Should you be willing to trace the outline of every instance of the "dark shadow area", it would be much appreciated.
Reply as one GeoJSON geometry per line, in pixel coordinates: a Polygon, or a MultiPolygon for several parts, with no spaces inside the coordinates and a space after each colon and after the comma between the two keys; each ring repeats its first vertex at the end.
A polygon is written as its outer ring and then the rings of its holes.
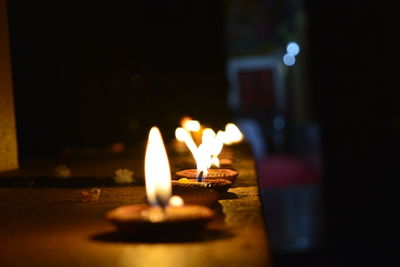
{"type": "Polygon", "coordinates": [[[158,233],[140,233],[129,235],[125,233],[115,232],[109,232],[103,233],[90,237],[91,240],[96,241],[102,242],[123,243],[181,243],[204,242],[208,242],[217,240],[222,239],[232,238],[233,234],[226,231],[205,229],[202,231],[195,230],[192,232],[179,232],[179,234],[162,232],[158,233]]]}
{"type": "Polygon", "coordinates": [[[323,217],[322,215],[323,209],[320,186],[311,184],[312,185],[287,186],[280,188],[265,188],[261,190],[262,199],[266,206],[265,213],[266,224],[269,231],[269,241],[271,242],[273,251],[279,253],[303,253],[320,249],[322,244],[323,236],[323,217]]]}
{"type": "Polygon", "coordinates": [[[213,125],[223,124],[231,115],[226,106],[227,87],[224,69],[225,62],[223,24],[223,6],[221,1],[205,1],[194,3],[183,1],[97,1],[93,2],[71,1],[44,1],[36,2],[17,0],[8,2],[8,6],[14,92],[20,157],[32,157],[40,155],[54,155],[79,147],[107,147],[118,142],[128,146],[135,146],[147,138],[147,133],[151,126],[158,125],[167,141],[172,138],[182,116],[189,115],[213,125]]]}
{"type": "Polygon", "coordinates": [[[238,199],[237,195],[231,192],[223,192],[222,194],[221,192],[221,198],[219,199],[238,199]]]}
{"type": "Polygon", "coordinates": [[[303,267],[312,267],[331,266],[326,262],[334,259],[329,259],[320,251],[315,251],[311,250],[306,252],[284,253],[275,252],[273,255],[274,266],[303,267]]]}

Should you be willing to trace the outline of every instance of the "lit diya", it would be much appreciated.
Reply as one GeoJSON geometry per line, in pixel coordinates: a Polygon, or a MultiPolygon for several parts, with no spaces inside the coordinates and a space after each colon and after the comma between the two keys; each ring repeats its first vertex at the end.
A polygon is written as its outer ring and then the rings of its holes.
{"type": "Polygon", "coordinates": [[[198,169],[194,169],[195,177],[184,176],[180,177],[182,179],[176,180],[172,180],[172,189],[174,193],[182,197],[186,202],[193,203],[201,203],[205,205],[210,206],[215,205],[220,198],[220,193],[226,192],[233,183],[229,181],[224,179],[204,179],[203,176],[204,172],[207,176],[208,167],[207,169],[207,154],[203,153],[202,154],[203,148],[201,144],[199,148],[196,151],[196,155],[195,159],[197,164],[198,169]]]}
{"type": "Polygon", "coordinates": [[[110,211],[106,214],[106,219],[115,225],[119,231],[127,233],[140,233],[144,231],[158,232],[163,231],[182,231],[182,229],[189,231],[203,227],[214,218],[215,214],[213,210],[203,205],[185,204],[181,198],[177,196],[171,196],[171,174],[167,155],[160,131],[155,126],[150,130],[145,157],[145,172],[146,194],[149,204],[144,204],[120,206],[110,211]]]}
{"type": "Polygon", "coordinates": [[[218,131],[217,135],[211,128],[204,129],[202,133],[202,142],[197,148],[189,133],[182,128],[178,128],[175,133],[177,139],[185,143],[192,153],[197,165],[197,169],[189,169],[176,172],[176,176],[181,179],[172,182],[174,190],[181,191],[189,191],[193,192],[207,189],[211,189],[220,192],[226,192],[235,180],[238,175],[237,171],[229,169],[209,169],[213,165],[220,168],[220,162],[218,156],[223,147],[224,141],[226,138],[226,133],[222,131],[218,131]]]}

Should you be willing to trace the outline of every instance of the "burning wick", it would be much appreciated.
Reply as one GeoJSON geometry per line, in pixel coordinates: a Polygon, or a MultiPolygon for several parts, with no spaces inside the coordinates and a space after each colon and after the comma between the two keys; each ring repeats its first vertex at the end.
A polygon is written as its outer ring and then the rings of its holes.
{"type": "Polygon", "coordinates": [[[156,197],[156,201],[157,203],[161,208],[164,214],[166,211],[166,207],[167,205],[162,198],[158,195],[156,197]]]}
{"type": "Polygon", "coordinates": [[[198,174],[197,180],[198,182],[202,182],[203,180],[203,171],[200,171],[199,176],[198,174]]]}

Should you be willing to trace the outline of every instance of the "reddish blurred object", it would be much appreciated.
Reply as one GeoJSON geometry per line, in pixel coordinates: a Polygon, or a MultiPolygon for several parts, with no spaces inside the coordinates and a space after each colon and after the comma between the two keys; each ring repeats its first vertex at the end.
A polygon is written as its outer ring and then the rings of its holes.
{"type": "Polygon", "coordinates": [[[279,53],[267,54],[254,56],[236,57],[229,59],[227,66],[227,74],[229,85],[228,104],[231,109],[240,113],[245,116],[254,115],[260,112],[274,112],[278,114],[285,112],[286,101],[285,78],[286,73],[279,53]]]}
{"type": "Polygon", "coordinates": [[[69,158],[73,155],[73,151],[72,149],[68,147],[65,147],[59,150],[59,155],[64,158],[69,158]]]}
{"type": "Polygon", "coordinates": [[[263,110],[269,110],[272,112],[275,106],[276,91],[274,83],[274,74],[272,69],[266,69],[259,70],[240,70],[238,74],[239,84],[240,88],[241,106],[243,112],[252,114],[254,111],[263,110]]]}
{"type": "Polygon", "coordinates": [[[115,142],[117,143],[114,143],[109,146],[109,150],[111,153],[118,154],[124,152],[125,148],[125,147],[124,143],[120,142],[115,142]]]}
{"type": "Polygon", "coordinates": [[[319,173],[309,164],[305,161],[300,158],[294,156],[288,155],[273,155],[267,157],[259,162],[258,167],[258,171],[260,186],[264,188],[273,188],[297,185],[310,184],[314,184],[319,183],[321,178],[319,173]]]}

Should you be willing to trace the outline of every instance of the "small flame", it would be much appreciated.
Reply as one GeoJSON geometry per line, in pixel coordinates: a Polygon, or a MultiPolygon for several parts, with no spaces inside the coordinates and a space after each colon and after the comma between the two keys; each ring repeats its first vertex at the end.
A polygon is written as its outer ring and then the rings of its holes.
{"type": "Polygon", "coordinates": [[[181,127],[183,127],[183,125],[184,125],[186,121],[191,120],[192,120],[192,118],[188,116],[185,116],[181,118],[180,123],[181,127]]]}
{"type": "Polygon", "coordinates": [[[230,145],[236,143],[237,143],[243,140],[243,135],[242,133],[236,125],[232,123],[228,123],[225,128],[224,141],[225,144],[230,145]]]}
{"type": "Polygon", "coordinates": [[[185,130],[195,132],[200,131],[201,127],[200,122],[196,120],[192,120],[192,118],[188,117],[183,117],[181,121],[181,125],[185,130]]]}
{"type": "Polygon", "coordinates": [[[145,155],[145,174],[146,192],[148,200],[151,205],[164,206],[168,204],[171,194],[171,175],[169,163],[167,155],[161,134],[157,127],[152,127],[150,131],[145,155]]]}
{"type": "Polygon", "coordinates": [[[185,130],[181,127],[177,127],[179,128],[176,128],[175,132],[175,136],[178,141],[184,142],[186,137],[186,133],[187,134],[185,130]]]}

